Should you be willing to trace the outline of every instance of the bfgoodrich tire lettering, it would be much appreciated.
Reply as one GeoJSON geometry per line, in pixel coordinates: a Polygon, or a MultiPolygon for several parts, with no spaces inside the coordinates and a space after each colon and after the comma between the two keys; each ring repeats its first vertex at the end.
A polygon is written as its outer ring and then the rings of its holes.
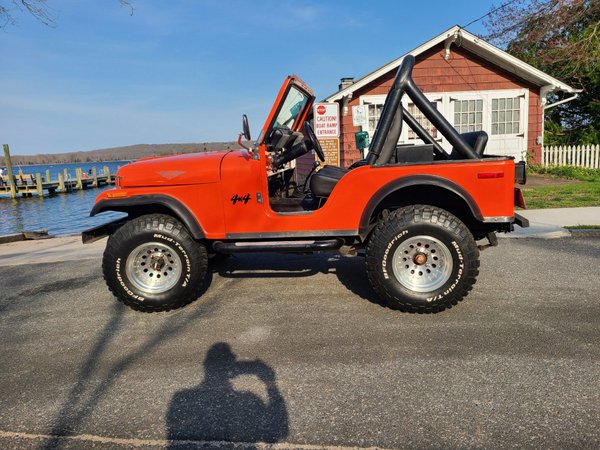
{"type": "Polygon", "coordinates": [[[391,308],[409,312],[429,313],[438,312],[457,304],[472,288],[478,274],[479,260],[479,252],[472,234],[458,218],[443,209],[425,205],[417,205],[395,210],[381,221],[371,235],[367,247],[367,271],[370,282],[377,293],[391,308]]]}
{"type": "Polygon", "coordinates": [[[196,299],[200,294],[208,265],[206,248],[191,237],[187,230],[180,222],[168,215],[153,214],[139,217],[128,222],[120,228],[109,238],[103,259],[103,271],[106,282],[110,290],[120,301],[136,310],[148,312],[165,311],[181,307],[196,299]]]}

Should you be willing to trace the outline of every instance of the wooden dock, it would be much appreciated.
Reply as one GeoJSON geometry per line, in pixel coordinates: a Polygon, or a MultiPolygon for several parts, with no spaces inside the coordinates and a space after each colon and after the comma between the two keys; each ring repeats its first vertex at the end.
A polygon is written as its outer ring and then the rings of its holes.
{"type": "Polygon", "coordinates": [[[24,197],[30,197],[34,194],[43,197],[46,193],[50,195],[57,193],[65,193],[112,184],[114,184],[115,178],[110,172],[108,166],[104,166],[102,172],[98,174],[95,167],[92,168],[90,174],[84,173],[81,168],[75,169],[75,178],[71,177],[67,169],[64,169],[63,173],[59,173],[56,180],[51,179],[50,170],[46,170],[43,177],[41,173],[31,174],[25,174],[21,171],[16,175],[13,174],[8,145],[4,145],[5,160],[7,164],[8,175],[1,177],[0,184],[0,198],[17,198],[18,194],[24,197]],[[1,194],[9,194],[7,197],[1,194]]]}
{"type": "MultiPolygon", "coordinates": [[[[65,177],[62,173],[58,175],[58,179],[46,181],[49,177],[42,177],[40,173],[35,175],[29,174],[19,174],[14,177],[14,189],[16,195],[12,195],[9,176],[2,177],[2,185],[0,188],[0,198],[15,198],[19,195],[25,197],[29,197],[35,195],[42,196],[46,194],[52,195],[58,193],[66,193],[84,189],[93,188],[109,184],[114,184],[115,177],[108,172],[108,167],[105,166],[104,172],[93,177],[83,177],[77,174],[76,178],[65,177]],[[7,197],[1,196],[3,194],[9,195],[7,197]]],[[[81,168],[76,170],[80,172],[81,168]]]]}

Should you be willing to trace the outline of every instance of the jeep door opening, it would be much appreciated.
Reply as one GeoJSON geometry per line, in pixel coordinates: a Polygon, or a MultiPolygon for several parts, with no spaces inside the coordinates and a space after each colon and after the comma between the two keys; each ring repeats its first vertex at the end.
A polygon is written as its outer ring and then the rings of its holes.
{"type": "Polygon", "coordinates": [[[474,286],[479,270],[479,249],[497,245],[496,232],[512,232],[514,225],[527,226],[527,221],[514,212],[515,204],[524,207],[522,196],[515,183],[525,184],[525,164],[510,157],[484,155],[488,135],[482,131],[459,134],[412,81],[413,56],[405,56],[387,97],[366,158],[348,168],[316,163],[304,182],[296,184],[295,160],[313,150],[322,162],[326,159],[310,123],[314,92],[296,76],[287,76],[256,142],[250,148],[243,145],[241,138],[251,141],[248,120],[244,117],[239,150],[142,159],[118,170],[115,188],[99,195],[90,215],[108,211],[127,212],[126,218],[83,232],[84,243],[110,234],[102,263],[104,277],[110,290],[122,302],[137,310],[149,312],[179,308],[199,297],[209,264],[236,253],[277,252],[305,253],[331,250],[365,256],[367,279],[388,307],[409,312],[439,312],[460,302],[474,286]],[[405,94],[453,147],[449,154],[401,104],[405,94]],[[424,145],[397,145],[403,124],[412,129],[424,145]],[[484,238],[489,243],[477,245],[484,238]]]}

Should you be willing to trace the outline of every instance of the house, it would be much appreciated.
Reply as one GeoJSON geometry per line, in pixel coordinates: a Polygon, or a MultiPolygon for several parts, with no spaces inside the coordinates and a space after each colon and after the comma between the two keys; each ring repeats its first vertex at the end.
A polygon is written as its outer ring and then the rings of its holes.
{"type": "MultiPolygon", "coordinates": [[[[529,153],[533,161],[540,162],[543,136],[544,109],[554,105],[547,105],[547,95],[551,92],[561,91],[567,94],[574,94],[568,100],[574,99],[579,91],[539,70],[459,27],[455,26],[407,53],[417,58],[412,78],[426,96],[459,132],[483,130],[490,135],[485,154],[510,155],[521,161],[529,153]]],[[[359,79],[342,78],[338,91],[326,98],[324,102],[338,102],[340,106],[340,162],[343,167],[347,167],[362,157],[355,143],[355,131],[366,131],[373,136],[387,94],[393,81],[395,74],[405,54],[359,79]],[[353,126],[352,106],[365,105],[363,110],[367,117],[366,126],[360,127],[353,126]]],[[[411,103],[406,94],[403,98],[403,105],[446,149],[451,150],[447,141],[411,103]]],[[[421,143],[417,136],[405,125],[398,143],[421,143]]]]}

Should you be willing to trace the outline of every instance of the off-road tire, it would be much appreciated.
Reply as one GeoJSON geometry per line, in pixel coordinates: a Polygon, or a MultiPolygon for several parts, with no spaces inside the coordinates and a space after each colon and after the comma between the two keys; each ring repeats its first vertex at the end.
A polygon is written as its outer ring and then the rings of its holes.
{"type": "Polygon", "coordinates": [[[370,236],[366,251],[366,263],[368,277],[374,289],[383,301],[391,308],[406,312],[421,313],[435,313],[451,307],[461,301],[473,287],[479,271],[479,250],[470,231],[457,217],[440,208],[424,205],[415,205],[393,211],[380,221],[370,236]]]}
{"type": "Polygon", "coordinates": [[[129,221],[117,230],[109,239],[104,253],[102,267],[105,280],[110,290],[121,302],[135,310],[146,312],[166,311],[182,307],[197,299],[200,295],[207,271],[208,261],[206,247],[193,239],[183,224],[171,216],[160,214],[151,214],[138,217],[129,221]]]}

